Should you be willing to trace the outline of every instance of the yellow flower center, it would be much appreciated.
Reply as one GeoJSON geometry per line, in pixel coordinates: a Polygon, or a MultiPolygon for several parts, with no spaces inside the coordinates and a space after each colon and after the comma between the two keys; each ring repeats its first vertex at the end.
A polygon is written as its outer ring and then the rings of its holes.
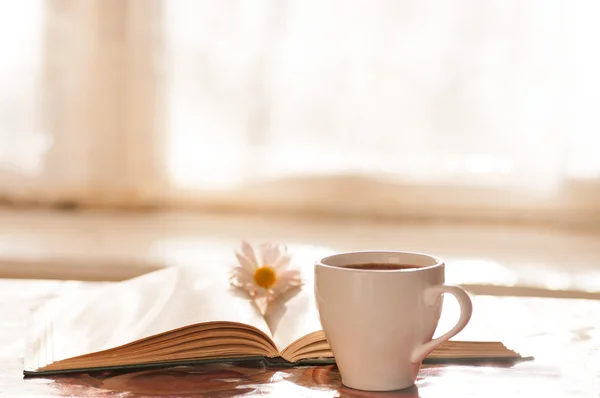
{"type": "Polygon", "coordinates": [[[274,285],[276,281],[276,274],[274,269],[268,266],[263,266],[259,268],[254,272],[254,280],[257,284],[263,288],[267,289],[274,285]]]}

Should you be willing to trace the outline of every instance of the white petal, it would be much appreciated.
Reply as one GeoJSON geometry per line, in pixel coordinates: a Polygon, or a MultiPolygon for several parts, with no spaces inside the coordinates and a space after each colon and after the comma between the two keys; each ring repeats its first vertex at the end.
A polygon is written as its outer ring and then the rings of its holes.
{"type": "Polygon", "coordinates": [[[291,261],[291,257],[287,255],[284,255],[279,257],[273,265],[273,269],[274,267],[278,273],[285,270],[289,265],[291,261]]]}
{"type": "Polygon", "coordinates": [[[235,254],[238,260],[238,261],[242,267],[250,272],[254,272],[256,270],[257,266],[250,261],[247,257],[237,252],[235,254]]]}
{"type": "Polygon", "coordinates": [[[288,287],[285,283],[278,283],[280,284],[275,284],[270,290],[270,298],[273,299],[277,298],[279,296],[289,289],[289,285],[288,287]]]}
{"type": "Polygon", "coordinates": [[[255,297],[257,296],[257,292],[258,290],[262,290],[264,289],[259,289],[255,284],[251,283],[237,283],[234,281],[233,283],[232,281],[232,285],[247,292],[251,297],[255,297]]]}
{"type": "Polygon", "coordinates": [[[295,286],[290,286],[283,284],[285,285],[280,285],[271,289],[270,288],[270,293],[268,299],[270,301],[272,301],[278,298],[286,293],[291,289],[296,289],[299,287],[295,286]]]}
{"type": "Polygon", "coordinates": [[[283,272],[278,275],[278,280],[291,286],[298,286],[302,284],[303,283],[300,272],[296,270],[288,270],[283,272]]]}
{"type": "Polygon", "coordinates": [[[290,288],[297,287],[302,285],[302,281],[300,277],[300,273],[295,270],[291,270],[281,273],[283,274],[278,275],[277,282],[273,285],[271,289],[273,298],[285,292],[290,288]]]}
{"type": "Polygon", "coordinates": [[[257,299],[261,298],[267,295],[267,291],[264,288],[260,287],[257,286],[257,287],[255,290],[253,297],[257,299]]]}
{"type": "Polygon", "coordinates": [[[234,268],[234,274],[237,279],[241,282],[246,283],[253,282],[253,272],[250,271],[242,267],[238,267],[234,268]]]}
{"type": "Polygon", "coordinates": [[[275,245],[268,245],[263,248],[262,259],[263,261],[263,265],[267,265],[273,267],[279,256],[279,248],[275,245]]]}
{"type": "Polygon", "coordinates": [[[230,276],[229,279],[230,284],[236,287],[243,288],[245,289],[245,287],[253,282],[252,280],[246,272],[239,267],[238,266],[230,276]]]}
{"type": "Polygon", "coordinates": [[[246,241],[242,241],[242,252],[248,260],[252,263],[257,267],[258,267],[259,263],[258,263],[254,248],[247,242],[246,241]]]}

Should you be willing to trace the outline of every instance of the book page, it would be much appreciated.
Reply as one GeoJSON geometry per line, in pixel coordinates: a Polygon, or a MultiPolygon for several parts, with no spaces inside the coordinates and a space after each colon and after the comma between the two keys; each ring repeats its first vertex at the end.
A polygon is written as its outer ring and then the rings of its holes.
{"type": "Polygon", "coordinates": [[[281,297],[287,301],[279,301],[270,306],[265,316],[267,323],[272,329],[274,343],[280,352],[297,340],[311,333],[322,330],[317,310],[313,292],[312,293],[313,283],[311,280],[310,285],[306,285],[301,289],[295,289],[281,297]]]}
{"type": "Polygon", "coordinates": [[[280,352],[297,340],[322,329],[314,295],[314,262],[318,259],[333,253],[330,249],[314,247],[302,250],[297,248],[293,253],[296,264],[302,264],[300,271],[305,284],[301,287],[287,292],[275,302],[271,303],[265,315],[265,319],[271,330],[275,344],[280,352]]]}
{"type": "Polygon", "coordinates": [[[78,292],[58,299],[46,306],[39,314],[31,328],[37,335],[31,343],[33,347],[38,347],[41,354],[40,363],[46,363],[116,347],[150,336],[197,323],[220,321],[236,322],[254,326],[266,335],[272,337],[269,328],[255,305],[243,293],[229,285],[226,272],[212,265],[205,267],[172,267],[157,271],[129,280],[109,285],[95,290],[78,292]]]}

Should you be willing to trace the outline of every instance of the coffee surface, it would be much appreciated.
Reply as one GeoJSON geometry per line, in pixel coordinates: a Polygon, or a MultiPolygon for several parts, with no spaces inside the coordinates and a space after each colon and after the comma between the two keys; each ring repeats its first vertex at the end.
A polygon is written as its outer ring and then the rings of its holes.
{"type": "Polygon", "coordinates": [[[420,267],[408,264],[402,264],[380,263],[365,263],[363,264],[356,264],[344,266],[344,268],[356,269],[361,270],[392,270],[411,269],[415,269],[420,267]]]}

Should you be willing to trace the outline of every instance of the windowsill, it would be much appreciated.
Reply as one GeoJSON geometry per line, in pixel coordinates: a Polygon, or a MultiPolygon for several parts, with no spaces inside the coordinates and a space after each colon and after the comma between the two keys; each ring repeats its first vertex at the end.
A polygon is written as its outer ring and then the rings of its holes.
{"type": "Polygon", "coordinates": [[[300,255],[302,266],[310,267],[316,256],[329,250],[344,251],[382,248],[432,253],[447,261],[447,282],[464,284],[477,294],[518,294],[547,296],[600,298],[600,235],[553,230],[443,223],[395,223],[324,219],[311,220],[261,216],[187,213],[183,212],[145,213],[122,213],[91,211],[14,210],[6,208],[0,211],[0,277],[12,278],[104,280],[123,280],[165,266],[194,264],[200,261],[233,262],[232,250],[237,248],[241,238],[259,242],[268,240],[287,244],[300,255]]]}

